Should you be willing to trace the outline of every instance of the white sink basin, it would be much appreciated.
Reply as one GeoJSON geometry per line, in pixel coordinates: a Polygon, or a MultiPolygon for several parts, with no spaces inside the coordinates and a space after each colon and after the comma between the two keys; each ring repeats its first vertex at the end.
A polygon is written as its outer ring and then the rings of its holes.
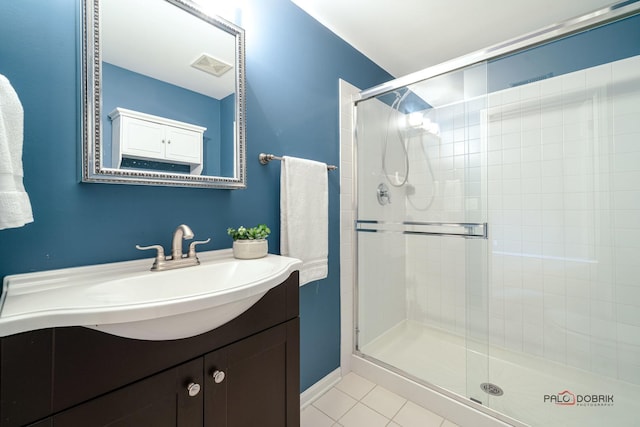
{"type": "Polygon", "coordinates": [[[0,337],[37,329],[70,326],[83,326],[123,337],[148,340],[164,340],[186,338],[211,330],[235,318],[257,302],[267,291],[281,283],[294,271],[299,269],[302,263],[297,259],[273,255],[253,260],[240,260],[233,258],[231,249],[198,253],[201,265],[172,270],[157,272],[148,271],[153,261],[148,259],[15,275],[5,277],[0,312],[0,337]]]}

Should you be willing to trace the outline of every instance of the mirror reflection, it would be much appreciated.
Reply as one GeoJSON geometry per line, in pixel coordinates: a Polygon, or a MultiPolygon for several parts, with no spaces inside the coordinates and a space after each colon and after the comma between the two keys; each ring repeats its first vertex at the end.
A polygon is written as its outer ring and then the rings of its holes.
{"type": "MultiPolygon", "coordinates": [[[[91,19],[92,9],[99,8],[100,36],[91,43],[99,60],[99,72],[92,68],[92,61],[87,61],[87,73],[100,76],[95,83],[95,99],[87,96],[86,109],[94,108],[95,132],[86,131],[85,136],[95,135],[95,141],[86,143],[83,180],[91,182],[117,181],[147,184],[201,186],[232,188],[244,188],[244,149],[243,94],[236,89],[244,87],[243,52],[244,33],[241,29],[221,19],[208,16],[193,3],[183,0],[93,0],[86,11],[86,22],[91,19]]],[[[91,38],[91,29],[89,25],[84,34],[91,38]]]]}

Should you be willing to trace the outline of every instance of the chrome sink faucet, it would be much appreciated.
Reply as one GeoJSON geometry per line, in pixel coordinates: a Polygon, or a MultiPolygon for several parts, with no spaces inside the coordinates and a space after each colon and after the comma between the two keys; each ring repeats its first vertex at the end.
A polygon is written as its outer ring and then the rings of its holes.
{"type": "Polygon", "coordinates": [[[190,227],[185,224],[180,224],[176,229],[173,234],[172,247],[172,259],[181,259],[183,254],[182,253],[182,239],[186,240],[193,239],[194,235],[190,227]]]}
{"type": "Polygon", "coordinates": [[[172,246],[172,253],[169,257],[164,255],[164,248],[160,245],[155,245],[145,246],[135,245],[138,250],[149,250],[153,249],[157,250],[156,257],[150,271],[160,271],[186,267],[200,264],[195,249],[197,245],[209,243],[211,239],[209,238],[203,241],[194,241],[190,243],[188,254],[183,254],[182,247],[182,241],[192,239],[194,234],[190,227],[184,224],[180,224],[173,233],[172,246]]]}

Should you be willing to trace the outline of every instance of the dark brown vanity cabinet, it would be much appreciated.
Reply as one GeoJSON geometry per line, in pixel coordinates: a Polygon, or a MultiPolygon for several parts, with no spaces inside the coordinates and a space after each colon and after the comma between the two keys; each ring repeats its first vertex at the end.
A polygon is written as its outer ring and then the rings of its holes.
{"type": "Polygon", "coordinates": [[[119,426],[152,426],[156,427],[193,426],[203,425],[202,407],[203,401],[201,392],[191,397],[187,389],[194,390],[194,384],[202,384],[202,359],[197,359],[137,382],[52,416],[51,426],[119,426]]]}
{"type": "Polygon", "coordinates": [[[296,271],[287,281],[270,291],[250,309],[227,324],[199,336],[173,341],[145,341],[126,339],[79,327],[35,331],[3,338],[0,344],[0,427],[29,425],[37,427],[145,426],[156,427],[172,426],[253,427],[299,427],[299,351],[298,276],[296,271]]]}

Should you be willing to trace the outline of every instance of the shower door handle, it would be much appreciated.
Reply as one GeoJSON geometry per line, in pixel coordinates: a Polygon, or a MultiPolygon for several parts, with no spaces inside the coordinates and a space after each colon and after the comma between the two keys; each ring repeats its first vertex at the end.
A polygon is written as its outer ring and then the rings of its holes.
{"type": "Polygon", "coordinates": [[[488,239],[488,223],[457,223],[405,221],[403,222],[390,222],[374,220],[356,220],[356,231],[361,232],[386,232],[407,234],[414,235],[422,235],[456,237],[460,237],[470,239],[488,239]]]}

